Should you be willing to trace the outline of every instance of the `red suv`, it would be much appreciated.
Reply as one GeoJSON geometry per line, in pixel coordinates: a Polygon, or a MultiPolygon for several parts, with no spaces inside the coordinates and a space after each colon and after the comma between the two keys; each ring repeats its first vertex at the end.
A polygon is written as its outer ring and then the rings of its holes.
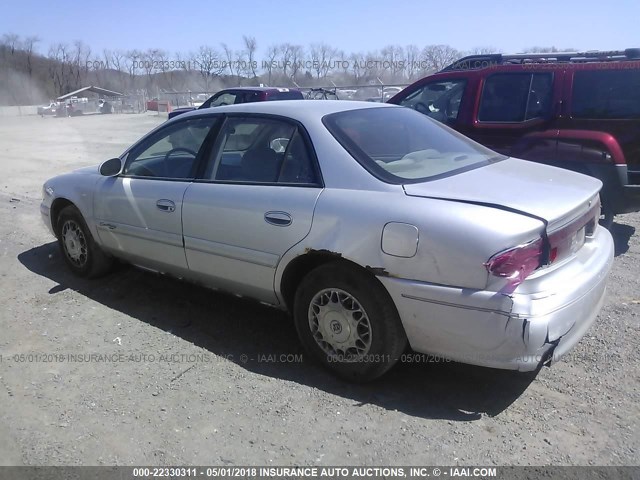
{"type": "Polygon", "coordinates": [[[484,145],[503,154],[569,169],[599,178],[602,182],[603,223],[610,225],[615,214],[640,210],[640,49],[635,48],[624,51],[503,55],[499,54],[467,56],[437,73],[417,81],[390,99],[389,103],[410,107],[448,125],[484,145]]]}

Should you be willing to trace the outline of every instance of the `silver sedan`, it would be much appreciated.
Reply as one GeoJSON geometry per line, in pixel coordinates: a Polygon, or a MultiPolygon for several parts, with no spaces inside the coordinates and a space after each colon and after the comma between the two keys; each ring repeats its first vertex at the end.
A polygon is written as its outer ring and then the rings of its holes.
{"type": "Polygon", "coordinates": [[[92,277],[106,273],[115,259],[267,303],[291,312],[305,351],[340,376],[360,382],[377,378],[412,351],[482,366],[528,371],[561,358],[585,333],[599,313],[613,256],[612,236],[598,225],[600,181],[586,176],[497,154],[408,108],[362,102],[321,102],[289,101],[236,105],[184,114],[156,128],[116,159],[50,179],[43,187],[42,217],[58,241],[67,266],[78,275],[92,277]]]}

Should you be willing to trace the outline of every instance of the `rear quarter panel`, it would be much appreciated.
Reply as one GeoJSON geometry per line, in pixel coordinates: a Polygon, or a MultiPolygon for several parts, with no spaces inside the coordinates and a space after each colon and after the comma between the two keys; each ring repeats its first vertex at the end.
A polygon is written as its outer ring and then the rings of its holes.
{"type": "Polygon", "coordinates": [[[394,192],[378,192],[328,188],[323,191],[317,203],[311,230],[307,237],[285,254],[278,268],[276,286],[287,264],[296,257],[315,250],[328,251],[354,262],[380,276],[388,276],[459,287],[481,289],[487,287],[488,273],[483,264],[495,253],[538,238],[544,226],[540,221],[518,214],[487,207],[450,201],[406,196],[399,185],[394,192]],[[383,230],[390,221],[417,226],[419,236],[416,254],[408,259],[383,253],[381,244],[383,230]]]}

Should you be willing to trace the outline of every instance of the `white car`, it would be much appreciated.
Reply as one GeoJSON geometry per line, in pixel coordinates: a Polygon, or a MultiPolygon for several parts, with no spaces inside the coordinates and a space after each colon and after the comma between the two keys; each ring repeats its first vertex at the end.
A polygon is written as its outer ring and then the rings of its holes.
{"type": "Polygon", "coordinates": [[[497,154],[417,112],[403,107],[351,101],[315,102],[293,100],[235,105],[186,113],[159,126],[117,158],[46,181],[41,211],[45,223],[58,240],[66,263],[77,275],[94,276],[105,273],[115,257],[142,267],[256,299],[291,312],[303,347],[315,358],[342,377],[362,381],[379,377],[402,358],[408,343],[416,351],[477,365],[526,371],[555,360],[577,343],[594,321],[603,302],[607,276],[613,260],[613,243],[609,232],[598,225],[600,182],[594,178],[497,154]]]}

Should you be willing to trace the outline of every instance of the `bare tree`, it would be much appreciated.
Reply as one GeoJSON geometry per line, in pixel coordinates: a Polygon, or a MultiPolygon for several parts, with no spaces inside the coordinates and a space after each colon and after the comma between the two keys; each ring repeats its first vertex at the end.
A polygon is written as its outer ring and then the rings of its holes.
{"type": "Polygon", "coordinates": [[[302,61],[304,54],[304,48],[299,45],[290,45],[291,58],[291,80],[295,83],[302,61]]]}
{"type": "Polygon", "coordinates": [[[151,90],[153,86],[157,86],[156,82],[154,82],[153,75],[157,72],[158,68],[158,59],[159,49],[149,49],[144,52],[141,55],[140,63],[142,64],[142,68],[146,75],[146,89],[151,90]]]}
{"type": "Polygon", "coordinates": [[[36,43],[40,42],[40,38],[36,36],[30,36],[25,39],[23,46],[26,54],[26,58],[27,70],[29,77],[32,77],[33,71],[33,57],[36,43]]]}
{"type": "Polygon", "coordinates": [[[257,43],[255,37],[251,37],[243,36],[243,39],[247,56],[248,66],[248,70],[251,74],[253,78],[257,78],[257,66],[256,57],[257,43]]]}
{"type": "Polygon", "coordinates": [[[237,77],[236,81],[238,85],[242,85],[243,79],[250,76],[250,70],[247,59],[246,52],[243,50],[236,50],[234,53],[234,61],[237,77]]]}
{"type": "Polygon", "coordinates": [[[156,61],[157,65],[156,72],[160,72],[158,76],[157,81],[162,84],[162,88],[173,89],[172,83],[173,77],[171,74],[172,69],[170,64],[169,55],[165,50],[158,49],[155,54],[156,61]]]}
{"type": "Polygon", "coordinates": [[[106,87],[105,73],[109,71],[109,65],[107,60],[101,60],[106,57],[104,50],[102,54],[96,54],[90,59],[88,63],[89,71],[89,76],[87,79],[88,83],[95,84],[106,87]]]}
{"type": "MultiPolygon", "coordinates": [[[[176,53],[171,55],[159,49],[116,51],[105,50],[92,56],[90,47],[80,41],[69,44],[60,43],[51,45],[47,55],[39,55],[36,50],[39,40],[36,36],[23,38],[13,33],[0,34],[0,87],[0,101],[23,102],[53,94],[60,95],[85,85],[89,80],[122,91],[159,87],[174,90],[178,88],[201,88],[212,89],[215,78],[227,73],[230,77],[219,81],[219,85],[239,84],[262,77],[270,84],[282,82],[309,85],[319,83],[321,79],[344,84],[374,82],[379,78],[387,81],[414,80],[417,76],[441,69],[468,53],[483,55],[496,52],[496,48],[483,46],[474,48],[471,52],[463,53],[448,45],[427,45],[421,49],[415,45],[387,45],[380,52],[372,51],[361,53],[343,51],[321,42],[306,46],[284,43],[268,47],[259,66],[257,60],[259,53],[256,37],[243,34],[243,47],[236,51],[223,43],[217,48],[204,45],[194,53],[176,53]],[[312,64],[304,62],[306,50],[312,64]]],[[[527,48],[527,52],[552,53],[572,49],[537,47],[527,48]]]]}
{"type": "Polygon", "coordinates": [[[310,48],[311,59],[313,63],[313,69],[316,74],[316,79],[326,78],[330,69],[331,69],[333,60],[336,55],[336,49],[324,43],[312,44],[310,48]]]}
{"type": "Polygon", "coordinates": [[[14,55],[16,50],[20,48],[20,38],[18,34],[12,33],[3,34],[2,43],[9,47],[9,51],[12,56],[14,55]]]}
{"type": "Polygon", "coordinates": [[[341,73],[342,77],[346,80],[348,79],[348,73],[350,68],[350,64],[349,57],[343,50],[336,51],[336,58],[339,58],[341,73]]]}
{"type": "Polygon", "coordinates": [[[409,81],[413,80],[416,74],[419,69],[420,59],[420,50],[416,45],[412,44],[405,47],[405,61],[406,59],[405,68],[406,74],[409,81]]]}
{"type": "Polygon", "coordinates": [[[223,49],[224,55],[226,59],[226,65],[229,70],[231,77],[234,77],[234,52],[226,43],[222,43],[221,45],[223,49]]]}
{"type": "Polygon", "coordinates": [[[125,53],[120,50],[110,51],[105,49],[103,52],[104,63],[106,68],[109,69],[115,70],[115,74],[116,82],[115,90],[120,91],[125,91],[124,78],[125,74],[124,61],[125,53]]]}
{"type": "Polygon", "coordinates": [[[69,70],[70,59],[68,51],[68,45],[61,43],[59,43],[51,46],[48,53],[49,63],[49,75],[54,85],[56,96],[62,95],[69,90],[69,82],[68,77],[70,73],[69,70]]]}
{"type": "Polygon", "coordinates": [[[389,45],[384,47],[381,52],[384,63],[383,64],[383,70],[382,74],[393,82],[396,82],[402,75],[405,65],[404,50],[402,46],[396,45],[389,45]]]}
{"type": "Polygon", "coordinates": [[[134,49],[126,52],[124,59],[125,65],[127,69],[129,76],[129,88],[135,88],[136,84],[135,80],[140,66],[140,62],[142,55],[140,51],[134,49]]]}
{"type": "Polygon", "coordinates": [[[72,72],[74,80],[74,89],[80,88],[87,78],[90,68],[91,48],[80,40],[76,40],[73,45],[74,47],[72,61],[72,72]]]}
{"type": "Polygon", "coordinates": [[[536,46],[530,47],[525,49],[523,53],[548,53],[569,52],[573,52],[578,51],[574,48],[558,48],[554,46],[548,47],[543,47],[536,46]]]}
{"type": "Polygon", "coordinates": [[[448,45],[429,45],[423,49],[421,57],[425,65],[427,72],[439,71],[461,57],[461,53],[459,51],[448,45]]]}
{"type": "Polygon", "coordinates": [[[288,72],[291,66],[292,57],[293,53],[291,44],[285,43],[280,45],[279,50],[281,62],[280,60],[280,67],[282,70],[283,75],[287,78],[289,78],[288,72]]]}
{"type": "Polygon", "coordinates": [[[365,74],[363,66],[364,66],[364,55],[361,53],[353,53],[349,56],[349,60],[348,62],[350,65],[353,77],[354,82],[355,86],[359,84],[360,80],[365,74]]]}
{"type": "Polygon", "coordinates": [[[278,56],[281,48],[277,45],[272,45],[268,47],[266,57],[263,63],[264,68],[267,70],[268,76],[268,84],[271,85],[272,83],[272,73],[275,68],[277,73],[278,67],[276,60],[278,56]]]}
{"type": "Polygon", "coordinates": [[[204,45],[200,47],[196,57],[195,63],[198,70],[204,81],[204,88],[208,93],[210,86],[210,82],[212,78],[220,75],[224,70],[224,64],[221,60],[220,53],[214,48],[210,46],[204,45]]]}
{"type": "Polygon", "coordinates": [[[116,50],[112,51],[104,51],[105,62],[108,68],[111,67],[119,72],[126,72],[126,68],[124,64],[126,55],[126,53],[121,50],[116,50]]]}
{"type": "Polygon", "coordinates": [[[500,53],[499,52],[495,47],[487,46],[483,46],[479,47],[474,47],[469,53],[472,55],[487,55],[496,53],[500,53]]]}

